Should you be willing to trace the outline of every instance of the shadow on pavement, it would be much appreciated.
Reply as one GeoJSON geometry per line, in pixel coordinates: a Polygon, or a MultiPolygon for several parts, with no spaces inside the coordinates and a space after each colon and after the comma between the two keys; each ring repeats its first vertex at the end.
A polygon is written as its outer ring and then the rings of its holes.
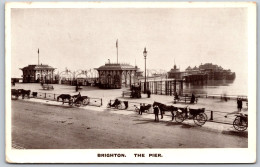
{"type": "Polygon", "coordinates": [[[222,134],[233,135],[237,136],[242,137],[248,138],[248,131],[241,131],[243,132],[235,131],[228,131],[224,130],[226,131],[222,131],[222,134]]]}
{"type": "Polygon", "coordinates": [[[145,124],[152,123],[159,124],[157,123],[161,124],[165,124],[163,125],[168,126],[181,125],[181,128],[196,128],[199,126],[193,125],[182,123],[175,122],[169,121],[163,121],[155,122],[154,119],[148,119],[150,120],[145,119],[147,120],[141,120],[137,119],[132,121],[138,121],[140,122],[134,124],[145,124]]]}

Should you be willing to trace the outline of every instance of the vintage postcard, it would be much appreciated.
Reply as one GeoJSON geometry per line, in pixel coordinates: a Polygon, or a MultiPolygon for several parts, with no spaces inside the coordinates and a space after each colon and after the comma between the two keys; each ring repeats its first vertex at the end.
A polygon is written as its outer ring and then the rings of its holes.
{"type": "Polygon", "coordinates": [[[6,161],[10,163],[256,163],[256,158],[256,2],[231,2],[212,3],[133,2],[39,3],[13,3],[6,3],[5,11],[6,77],[6,161]]]}

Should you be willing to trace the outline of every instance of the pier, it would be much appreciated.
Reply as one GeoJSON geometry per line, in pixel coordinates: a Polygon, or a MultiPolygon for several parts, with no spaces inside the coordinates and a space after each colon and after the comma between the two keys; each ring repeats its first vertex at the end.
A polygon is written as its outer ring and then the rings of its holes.
{"type": "MultiPolygon", "coordinates": [[[[183,86],[184,80],[178,79],[163,79],[165,80],[148,81],[146,82],[146,86],[147,90],[150,90],[152,94],[167,95],[173,96],[176,91],[179,95],[181,95],[183,94],[183,86]]],[[[140,82],[141,86],[142,93],[143,91],[144,93],[144,88],[145,82],[140,82]]]]}

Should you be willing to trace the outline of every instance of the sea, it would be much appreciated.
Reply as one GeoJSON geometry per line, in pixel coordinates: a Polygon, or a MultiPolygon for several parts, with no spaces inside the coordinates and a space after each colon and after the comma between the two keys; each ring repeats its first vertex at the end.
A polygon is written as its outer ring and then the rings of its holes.
{"type": "MultiPolygon", "coordinates": [[[[240,76],[238,74],[234,80],[208,80],[203,82],[195,83],[184,83],[183,88],[183,92],[186,93],[204,94],[213,95],[223,95],[223,94],[231,96],[248,96],[248,80],[247,76],[240,76]]],[[[162,85],[162,90],[164,90],[164,85],[162,85]]],[[[159,81],[161,80],[157,79],[153,81],[159,81]]],[[[177,85],[177,93],[179,87],[177,85]]],[[[149,80],[152,81],[152,80],[153,79],[149,80]]],[[[161,79],[164,80],[166,79],[161,79]]]]}

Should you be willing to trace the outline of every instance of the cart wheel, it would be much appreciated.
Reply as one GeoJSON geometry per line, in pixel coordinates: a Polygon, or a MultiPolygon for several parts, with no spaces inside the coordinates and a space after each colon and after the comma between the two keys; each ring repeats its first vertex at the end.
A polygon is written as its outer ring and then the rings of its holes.
{"type": "Polygon", "coordinates": [[[204,125],[207,120],[207,117],[206,119],[205,114],[201,113],[193,117],[194,123],[200,126],[204,125]]]}
{"type": "Polygon", "coordinates": [[[116,108],[122,110],[123,108],[122,104],[119,104],[119,106],[118,104],[116,108]]]}
{"type": "Polygon", "coordinates": [[[72,106],[73,106],[73,100],[69,100],[69,105],[72,106]]]}
{"type": "Polygon", "coordinates": [[[175,121],[179,123],[183,122],[185,118],[183,113],[177,112],[176,111],[175,120],[175,121]]]}
{"type": "Polygon", "coordinates": [[[246,130],[248,125],[247,126],[247,122],[243,119],[240,118],[242,117],[236,117],[233,123],[233,127],[238,131],[245,131],[246,130]]]}
{"type": "Polygon", "coordinates": [[[83,105],[88,105],[89,103],[89,99],[84,99],[83,101],[83,105]]]}
{"type": "Polygon", "coordinates": [[[203,113],[200,114],[203,114],[206,119],[207,121],[208,119],[208,118],[207,114],[203,113]]]}
{"type": "Polygon", "coordinates": [[[76,106],[79,107],[82,105],[82,101],[80,101],[76,103],[76,106]]]}

